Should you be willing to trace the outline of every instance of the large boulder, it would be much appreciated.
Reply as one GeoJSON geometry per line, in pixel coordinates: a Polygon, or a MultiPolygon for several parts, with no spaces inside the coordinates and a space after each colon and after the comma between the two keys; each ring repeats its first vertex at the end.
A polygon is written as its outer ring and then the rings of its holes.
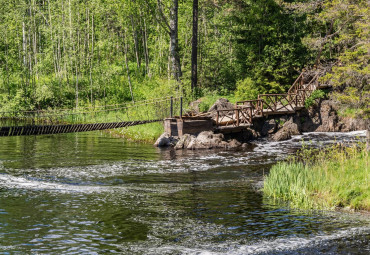
{"type": "Polygon", "coordinates": [[[242,145],[241,143],[234,139],[233,139],[229,141],[225,141],[224,136],[223,134],[216,134],[211,131],[203,131],[195,138],[196,137],[191,137],[188,146],[185,148],[194,150],[195,149],[212,149],[221,148],[228,149],[241,147],[242,145]]]}
{"type": "Polygon", "coordinates": [[[286,122],[285,122],[282,128],[272,136],[272,139],[275,141],[281,141],[290,139],[292,135],[300,135],[301,133],[299,129],[299,125],[296,123],[295,123],[293,118],[291,118],[286,122]]]}
{"type": "Polygon", "coordinates": [[[174,137],[170,136],[169,134],[165,132],[158,138],[154,145],[157,147],[164,147],[175,146],[178,140],[174,137]]]}
{"type": "Polygon", "coordinates": [[[216,134],[211,131],[202,131],[196,138],[191,140],[187,147],[187,149],[208,149],[217,148],[221,147],[222,142],[224,138],[225,137],[221,134],[216,134]]]}
{"type": "MultiPolygon", "coordinates": [[[[230,110],[235,108],[234,104],[230,103],[228,99],[222,98],[220,98],[212,105],[208,111],[211,115],[212,117],[216,117],[217,115],[217,110],[221,110],[230,109],[230,110]]],[[[221,116],[223,115],[221,112],[221,116]]]]}

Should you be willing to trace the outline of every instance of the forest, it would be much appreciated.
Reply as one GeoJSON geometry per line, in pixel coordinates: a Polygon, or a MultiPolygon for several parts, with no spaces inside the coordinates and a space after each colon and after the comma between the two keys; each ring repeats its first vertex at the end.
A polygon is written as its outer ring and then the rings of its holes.
{"type": "Polygon", "coordinates": [[[230,96],[240,99],[255,98],[258,93],[284,93],[304,68],[331,64],[332,71],[320,79],[336,87],[336,92],[331,95],[352,108],[369,111],[369,55],[370,49],[369,34],[370,14],[369,1],[363,0],[154,0],[0,0],[0,111],[7,111],[85,107],[119,103],[173,95],[182,95],[190,99],[211,95],[230,96]]]}

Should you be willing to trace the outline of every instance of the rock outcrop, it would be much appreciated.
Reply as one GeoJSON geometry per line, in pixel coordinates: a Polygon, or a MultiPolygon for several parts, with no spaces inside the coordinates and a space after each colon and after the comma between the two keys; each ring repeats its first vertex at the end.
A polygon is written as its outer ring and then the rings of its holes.
{"type": "Polygon", "coordinates": [[[299,114],[301,119],[302,125],[302,132],[346,132],[358,130],[366,130],[370,123],[370,121],[361,118],[357,119],[348,117],[343,117],[338,115],[339,105],[335,101],[329,100],[322,100],[316,105],[306,110],[304,110],[299,114]]]}
{"type": "Polygon", "coordinates": [[[292,116],[288,121],[283,124],[282,128],[273,135],[272,138],[275,141],[281,141],[290,139],[292,135],[297,135],[301,134],[298,124],[294,122],[294,118],[292,116]]]}

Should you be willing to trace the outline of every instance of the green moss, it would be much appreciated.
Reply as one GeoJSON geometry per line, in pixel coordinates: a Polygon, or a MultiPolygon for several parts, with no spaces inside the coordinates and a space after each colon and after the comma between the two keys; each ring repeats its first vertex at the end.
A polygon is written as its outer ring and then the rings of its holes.
{"type": "Polygon", "coordinates": [[[290,201],[292,207],[317,208],[324,208],[347,207],[360,210],[370,210],[370,185],[369,156],[363,143],[360,148],[356,145],[346,148],[335,146],[327,150],[322,151],[316,150],[304,150],[300,152],[298,156],[302,161],[298,161],[296,157],[287,162],[279,163],[273,166],[268,177],[264,181],[264,193],[268,196],[290,201]]]}

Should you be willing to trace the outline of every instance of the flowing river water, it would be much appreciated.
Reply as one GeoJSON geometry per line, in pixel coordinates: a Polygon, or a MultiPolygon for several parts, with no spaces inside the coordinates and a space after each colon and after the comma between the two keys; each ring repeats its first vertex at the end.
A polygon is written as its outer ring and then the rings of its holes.
{"type": "Polygon", "coordinates": [[[260,192],[263,176],[267,174],[272,164],[287,157],[301,146],[303,141],[310,146],[323,146],[336,142],[345,142],[364,138],[365,132],[360,131],[349,133],[315,133],[305,134],[284,142],[257,141],[248,148],[235,151],[176,151],[169,149],[162,150],[149,145],[129,143],[101,132],[27,137],[0,137],[0,254],[224,254],[370,254],[370,220],[367,214],[320,211],[293,210],[283,203],[268,199],[260,192]]]}

